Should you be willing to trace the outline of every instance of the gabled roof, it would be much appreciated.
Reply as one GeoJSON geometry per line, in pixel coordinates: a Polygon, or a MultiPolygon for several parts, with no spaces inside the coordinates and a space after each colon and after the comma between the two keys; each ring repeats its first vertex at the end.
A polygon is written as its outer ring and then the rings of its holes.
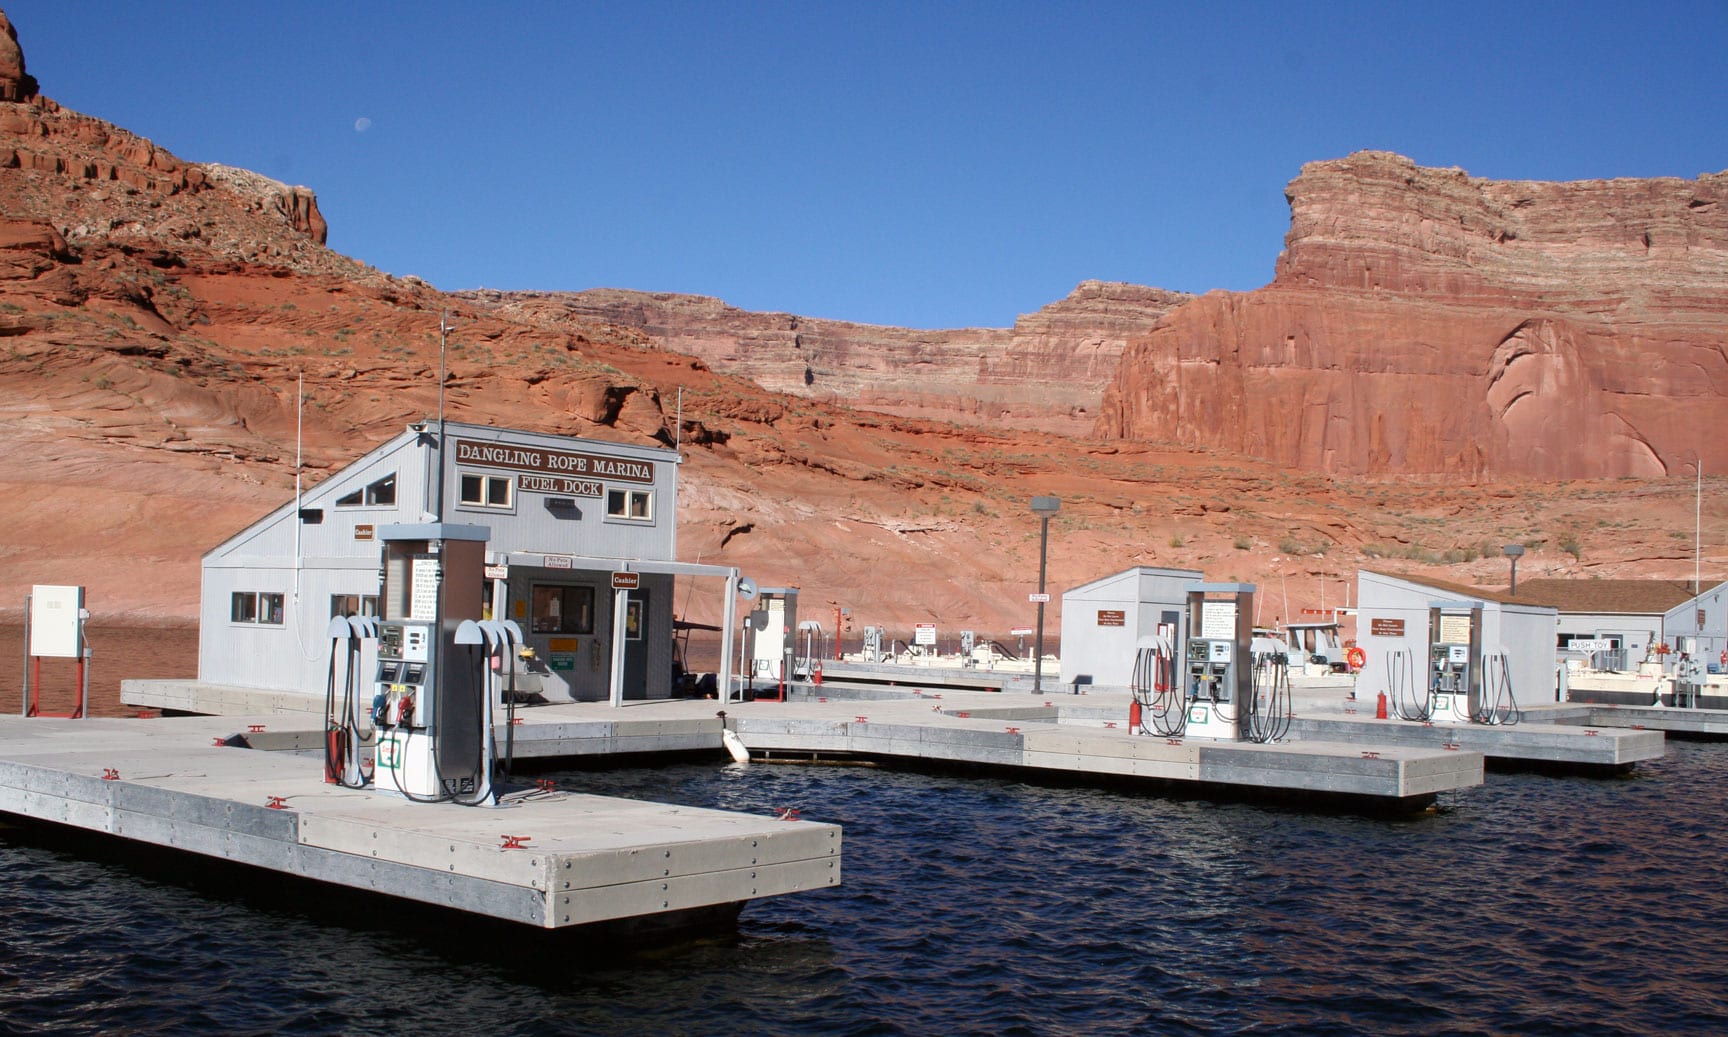
{"type": "Polygon", "coordinates": [[[1522,586],[1519,597],[1514,598],[1501,591],[1480,588],[1435,578],[1426,575],[1364,568],[1361,572],[1404,581],[1456,595],[1465,599],[1477,599],[1505,604],[1543,605],[1547,603],[1535,601],[1522,593],[1522,586]]]}
{"type": "MultiPolygon", "coordinates": [[[[1635,579],[1533,579],[1519,581],[1517,595],[1508,600],[1552,606],[1562,613],[1615,613],[1660,616],[1693,598],[1691,580],[1635,579]]],[[[1706,591],[1716,584],[1707,581],[1701,585],[1706,591]]]]}

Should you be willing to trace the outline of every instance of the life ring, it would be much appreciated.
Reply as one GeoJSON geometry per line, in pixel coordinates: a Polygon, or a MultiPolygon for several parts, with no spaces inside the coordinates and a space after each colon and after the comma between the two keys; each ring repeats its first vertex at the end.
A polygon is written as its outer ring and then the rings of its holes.
{"type": "Polygon", "coordinates": [[[1363,648],[1359,646],[1350,647],[1345,655],[1348,663],[1353,670],[1360,670],[1365,664],[1367,656],[1363,648]]]}

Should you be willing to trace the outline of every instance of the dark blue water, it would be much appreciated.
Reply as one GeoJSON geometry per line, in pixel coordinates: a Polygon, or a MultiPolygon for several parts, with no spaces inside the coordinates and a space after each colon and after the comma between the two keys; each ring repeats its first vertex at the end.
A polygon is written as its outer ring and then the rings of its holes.
{"type": "Polygon", "coordinates": [[[179,877],[71,852],[25,829],[0,830],[0,1033],[759,1034],[1728,1033],[1728,888],[1722,816],[1728,803],[1728,745],[1670,744],[1669,757],[1624,780],[1491,774],[1487,786],[1445,798],[1439,814],[1400,822],[1019,783],[845,768],[681,766],[561,777],[567,787],[766,813],[782,806],[846,825],[845,886],[747,907],[737,937],[602,961],[556,951],[517,954],[473,947],[473,938],[392,925],[389,902],[375,902],[348,920],[201,886],[195,861],[179,877]]]}

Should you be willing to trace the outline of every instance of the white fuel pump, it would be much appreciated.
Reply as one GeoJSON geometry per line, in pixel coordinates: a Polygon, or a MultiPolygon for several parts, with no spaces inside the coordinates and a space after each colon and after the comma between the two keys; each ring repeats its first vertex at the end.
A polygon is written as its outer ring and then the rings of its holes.
{"type": "Polygon", "coordinates": [[[1189,584],[1188,588],[1188,637],[1184,659],[1183,684],[1186,703],[1184,737],[1236,741],[1242,737],[1243,708],[1252,700],[1250,647],[1251,643],[1254,584],[1189,584]]]}
{"type": "Polygon", "coordinates": [[[447,801],[476,806],[489,800],[491,788],[491,676],[486,633],[479,628],[484,602],[484,547],[490,532],[484,527],[431,523],[380,527],[382,551],[378,662],[371,719],[378,730],[374,787],[419,802],[447,801]]]}
{"type": "Polygon", "coordinates": [[[1482,673],[1481,662],[1482,609],[1479,603],[1463,602],[1435,602],[1430,605],[1430,642],[1428,680],[1433,702],[1432,717],[1435,721],[1465,723],[1471,722],[1481,708],[1482,673]]]}

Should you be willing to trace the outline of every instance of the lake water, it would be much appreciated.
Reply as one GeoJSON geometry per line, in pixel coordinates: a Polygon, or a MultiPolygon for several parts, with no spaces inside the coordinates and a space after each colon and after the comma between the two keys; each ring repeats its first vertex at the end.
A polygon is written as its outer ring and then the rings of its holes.
{"type": "Polygon", "coordinates": [[[764,813],[787,807],[846,826],[844,886],[749,905],[734,937],[597,960],[576,948],[415,924],[389,900],[342,905],[211,883],[197,860],[145,867],[126,848],[69,846],[35,828],[0,828],[0,1033],[779,1034],[1728,1033],[1728,842],[1720,822],[1728,802],[1728,745],[1678,742],[1635,777],[1606,780],[1492,773],[1485,787],[1444,796],[1438,813],[1397,821],[1127,793],[862,768],[705,764],[555,775],[565,788],[764,813]]]}

